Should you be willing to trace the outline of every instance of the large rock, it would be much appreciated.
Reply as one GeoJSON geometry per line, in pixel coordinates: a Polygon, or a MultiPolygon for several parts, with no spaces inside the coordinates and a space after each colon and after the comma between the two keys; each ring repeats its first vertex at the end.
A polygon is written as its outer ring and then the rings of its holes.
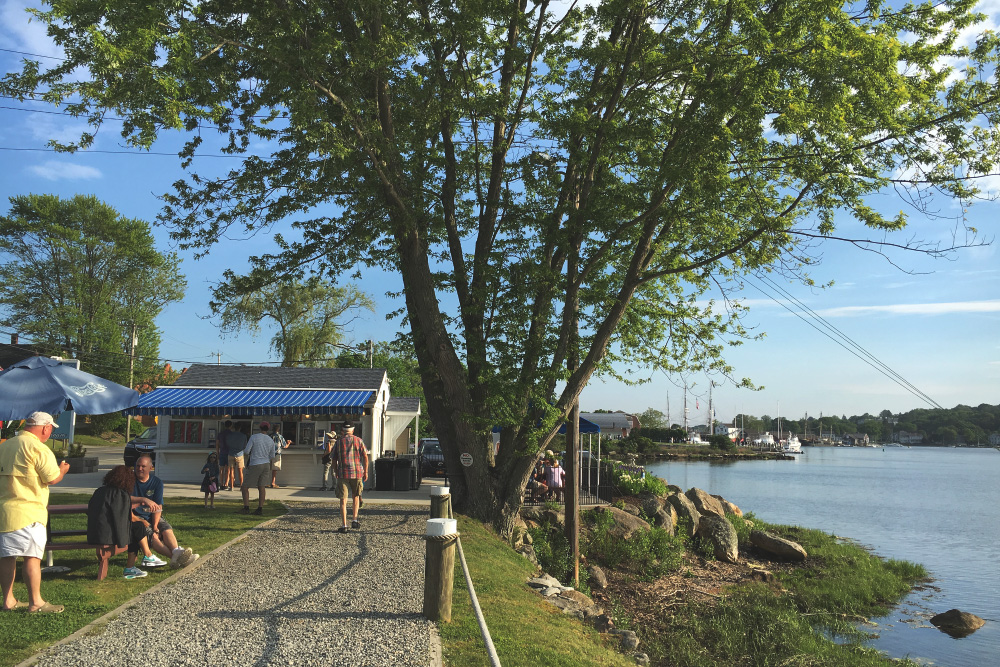
{"type": "Polygon", "coordinates": [[[687,491],[685,495],[689,498],[699,512],[703,515],[709,514],[725,518],[725,510],[720,502],[706,491],[693,487],[687,491]]]}
{"type": "Polygon", "coordinates": [[[738,563],[738,537],[735,529],[727,519],[713,514],[706,514],[701,517],[697,532],[698,536],[712,543],[715,556],[717,560],[733,563],[738,563]]]}
{"type": "Polygon", "coordinates": [[[934,616],[929,621],[936,626],[942,631],[953,637],[959,638],[967,636],[971,634],[983,626],[985,623],[984,619],[970,613],[961,611],[957,609],[952,609],[934,616]]]}
{"type": "Polygon", "coordinates": [[[606,588],[608,584],[607,578],[602,568],[596,565],[591,565],[588,569],[589,579],[589,583],[592,589],[600,590],[606,588]]]}
{"type": "Polygon", "coordinates": [[[794,561],[804,561],[808,556],[806,550],[796,542],[782,538],[760,530],[752,530],[750,534],[750,542],[759,549],[771,555],[782,559],[794,561]]]}
{"type": "Polygon", "coordinates": [[[584,620],[593,619],[603,614],[603,610],[594,603],[590,598],[576,590],[571,589],[565,590],[556,595],[544,598],[550,603],[561,609],[564,614],[572,615],[584,620]]]}
{"type": "Polygon", "coordinates": [[[690,526],[690,537],[696,533],[701,516],[701,514],[687,496],[678,492],[667,497],[668,502],[675,510],[679,521],[683,519],[687,519],[690,526]]]}
{"type": "Polygon", "coordinates": [[[658,496],[650,492],[643,492],[638,497],[642,511],[644,512],[646,516],[651,518],[655,516],[658,510],[660,510],[663,506],[663,500],[658,496]]]}
{"type": "Polygon", "coordinates": [[[677,522],[677,513],[673,506],[669,504],[658,510],[654,518],[654,525],[659,528],[666,530],[671,536],[675,535],[677,522]]]}
{"type": "Polygon", "coordinates": [[[636,530],[650,530],[650,524],[644,520],[625,511],[611,506],[604,509],[612,514],[615,525],[612,529],[612,533],[618,536],[626,539],[632,535],[636,530]]]}
{"type": "Polygon", "coordinates": [[[719,501],[723,508],[727,514],[732,514],[738,517],[742,517],[743,513],[741,509],[733,503],[727,500],[720,495],[714,494],[712,497],[719,501]]]}

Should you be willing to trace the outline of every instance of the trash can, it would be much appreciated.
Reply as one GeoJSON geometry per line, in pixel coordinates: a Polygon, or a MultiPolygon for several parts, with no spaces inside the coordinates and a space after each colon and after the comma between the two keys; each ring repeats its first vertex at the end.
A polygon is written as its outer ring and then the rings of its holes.
{"type": "Polygon", "coordinates": [[[395,460],[388,458],[381,458],[374,461],[375,475],[375,491],[389,491],[393,489],[393,467],[395,460]]]}
{"type": "Polygon", "coordinates": [[[411,490],[411,480],[412,462],[408,459],[403,458],[394,460],[393,473],[393,490],[398,491],[407,491],[411,490]]]}

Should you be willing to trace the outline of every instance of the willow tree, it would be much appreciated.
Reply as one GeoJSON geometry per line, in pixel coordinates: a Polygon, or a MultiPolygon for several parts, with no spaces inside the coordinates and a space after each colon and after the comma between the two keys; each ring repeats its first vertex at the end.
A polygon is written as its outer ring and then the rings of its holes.
{"type": "MultiPolygon", "coordinates": [[[[347,248],[360,264],[398,272],[431,419],[444,446],[456,506],[508,532],[538,450],[550,441],[593,374],[628,374],[628,369],[725,370],[723,347],[744,334],[732,310],[712,311],[697,299],[714,283],[810,258],[806,245],[831,237],[862,244],[868,234],[884,243],[907,224],[905,213],[884,215],[868,197],[894,185],[918,211],[931,195],[969,200],[977,195],[967,177],[988,173],[996,160],[995,36],[988,33],[966,48],[958,38],[974,29],[973,0],[944,0],[896,9],[878,0],[853,4],[824,0],[609,0],[583,4],[488,0],[263,2],[245,0],[149,1],[55,1],[40,15],[67,59],[49,71],[32,62],[3,82],[6,95],[40,95],[100,124],[105,113],[125,118],[122,135],[133,145],[146,148],[167,129],[190,133],[181,157],[190,174],[167,195],[162,218],[182,245],[208,250],[232,226],[244,232],[291,226],[295,235],[277,234],[282,265],[327,270],[320,261],[330,246],[347,248]],[[203,138],[215,128],[240,165],[222,176],[195,170],[203,138]],[[499,448],[489,445],[492,427],[502,426],[499,448]]],[[[277,271],[260,264],[254,275],[274,278],[277,271]]]]}
{"type": "Polygon", "coordinates": [[[218,316],[223,335],[234,336],[246,332],[256,337],[268,323],[275,329],[269,347],[282,358],[281,366],[335,367],[335,358],[344,346],[345,333],[362,309],[374,311],[374,303],[369,296],[353,285],[338,286],[314,277],[304,281],[292,277],[257,285],[228,272],[226,285],[216,291],[217,300],[210,302],[213,313],[218,316]]]}

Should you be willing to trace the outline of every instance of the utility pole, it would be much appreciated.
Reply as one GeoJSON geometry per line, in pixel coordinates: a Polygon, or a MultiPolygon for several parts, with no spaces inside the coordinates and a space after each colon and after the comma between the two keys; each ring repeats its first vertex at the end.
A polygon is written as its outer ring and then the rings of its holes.
{"type": "MultiPolygon", "coordinates": [[[[133,390],[134,374],[134,365],[135,349],[137,342],[137,326],[135,322],[131,322],[130,349],[130,359],[129,382],[129,388],[133,390]]],[[[132,419],[131,416],[127,416],[126,423],[126,443],[130,438],[130,428],[132,419]]]]}

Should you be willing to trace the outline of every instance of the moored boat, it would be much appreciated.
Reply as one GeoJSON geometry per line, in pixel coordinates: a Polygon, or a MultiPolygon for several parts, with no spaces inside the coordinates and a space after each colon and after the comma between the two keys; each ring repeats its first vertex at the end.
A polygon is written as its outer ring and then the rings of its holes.
{"type": "Polygon", "coordinates": [[[801,444],[796,435],[792,434],[786,439],[781,441],[781,449],[783,453],[790,454],[797,454],[802,453],[801,444]]]}

